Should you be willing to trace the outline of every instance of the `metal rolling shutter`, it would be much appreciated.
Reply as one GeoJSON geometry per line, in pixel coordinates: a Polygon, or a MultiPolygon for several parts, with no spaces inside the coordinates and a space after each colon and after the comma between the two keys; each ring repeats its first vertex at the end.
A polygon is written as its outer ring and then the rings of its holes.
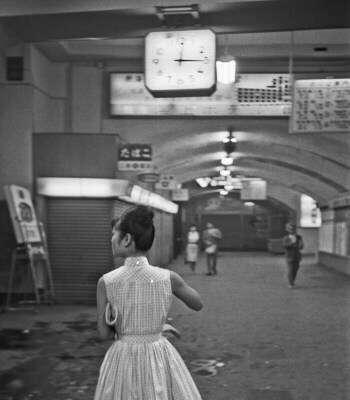
{"type": "Polygon", "coordinates": [[[47,235],[50,258],[57,302],[61,304],[77,304],[96,305],[96,287],[98,279],[105,273],[114,268],[110,244],[111,234],[110,223],[112,219],[128,208],[130,204],[118,200],[104,199],[76,199],[48,198],[47,205],[47,235]]]}
{"type": "Polygon", "coordinates": [[[112,218],[120,217],[121,214],[127,209],[133,205],[133,204],[128,203],[117,200],[115,200],[114,199],[113,204],[112,218]]]}
{"type": "Polygon", "coordinates": [[[73,304],[78,303],[91,305],[96,303],[96,285],[100,276],[112,268],[112,262],[110,240],[110,223],[112,211],[113,201],[108,199],[63,199],[49,198],[48,202],[47,215],[47,237],[57,302],[63,304],[73,304]]]}

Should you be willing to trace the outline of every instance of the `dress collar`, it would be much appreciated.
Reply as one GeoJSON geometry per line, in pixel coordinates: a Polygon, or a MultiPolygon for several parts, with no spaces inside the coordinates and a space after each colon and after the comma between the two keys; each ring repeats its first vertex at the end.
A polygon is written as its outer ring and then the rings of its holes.
{"type": "Polygon", "coordinates": [[[148,266],[149,265],[147,257],[143,256],[138,256],[136,257],[126,257],[124,265],[127,267],[144,266],[148,266]]]}

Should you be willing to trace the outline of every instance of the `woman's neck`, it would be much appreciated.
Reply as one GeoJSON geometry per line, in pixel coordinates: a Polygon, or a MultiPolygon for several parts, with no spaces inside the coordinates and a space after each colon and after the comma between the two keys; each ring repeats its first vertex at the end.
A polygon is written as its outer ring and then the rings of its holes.
{"type": "Polygon", "coordinates": [[[130,258],[142,257],[146,257],[147,259],[147,252],[136,251],[132,251],[125,255],[125,258],[132,257],[130,258]]]}

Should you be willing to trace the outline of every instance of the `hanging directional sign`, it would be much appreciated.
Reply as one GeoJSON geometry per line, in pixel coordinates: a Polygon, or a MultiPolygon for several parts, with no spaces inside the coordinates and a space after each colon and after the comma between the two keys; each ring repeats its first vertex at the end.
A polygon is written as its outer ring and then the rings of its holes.
{"type": "Polygon", "coordinates": [[[165,190],[172,190],[180,188],[181,186],[177,180],[176,179],[174,175],[168,174],[161,174],[159,181],[155,186],[156,189],[165,190]]]}

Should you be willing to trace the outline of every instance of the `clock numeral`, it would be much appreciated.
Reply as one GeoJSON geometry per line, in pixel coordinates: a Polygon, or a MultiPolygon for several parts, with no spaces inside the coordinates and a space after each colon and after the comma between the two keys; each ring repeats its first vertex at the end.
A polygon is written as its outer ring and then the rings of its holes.
{"type": "Polygon", "coordinates": [[[151,61],[155,64],[158,64],[159,63],[159,59],[154,59],[151,61]]]}
{"type": "Polygon", "coordinates": [[[204,52],[204,46],[201,46],[200,49],[200,54],[203,54],[204,52]]]}
{"type": "Polygon", "coordinates": [[[157,73],[158,76],[162,76],[163,75],[163,71],[162,70],[158,70],[157,73]]]}
{"type": "Polygon", "coordinates": [[[184,80],[182,79],[178,79],[177,82],[178,85],[183,85],[184,84],[184,80]]]}
{"type": "Polygon", "coordinates": [[[157,55],[163,55],[164,51],[164,49],[162,48],[158,48],[156,52],[157,55]]]}
{"type": "Polygon", "coordinates": [[[197,74],[198,73],[202,74],[203,72],[203,68],[202,70],[201,68],[197,70],[197,74]]]}
{"type": "Polygon", "coordinates": [[[208,57],[204,57],[204,64],[208,64],[209,62],[209,58],[208,57]]]}

